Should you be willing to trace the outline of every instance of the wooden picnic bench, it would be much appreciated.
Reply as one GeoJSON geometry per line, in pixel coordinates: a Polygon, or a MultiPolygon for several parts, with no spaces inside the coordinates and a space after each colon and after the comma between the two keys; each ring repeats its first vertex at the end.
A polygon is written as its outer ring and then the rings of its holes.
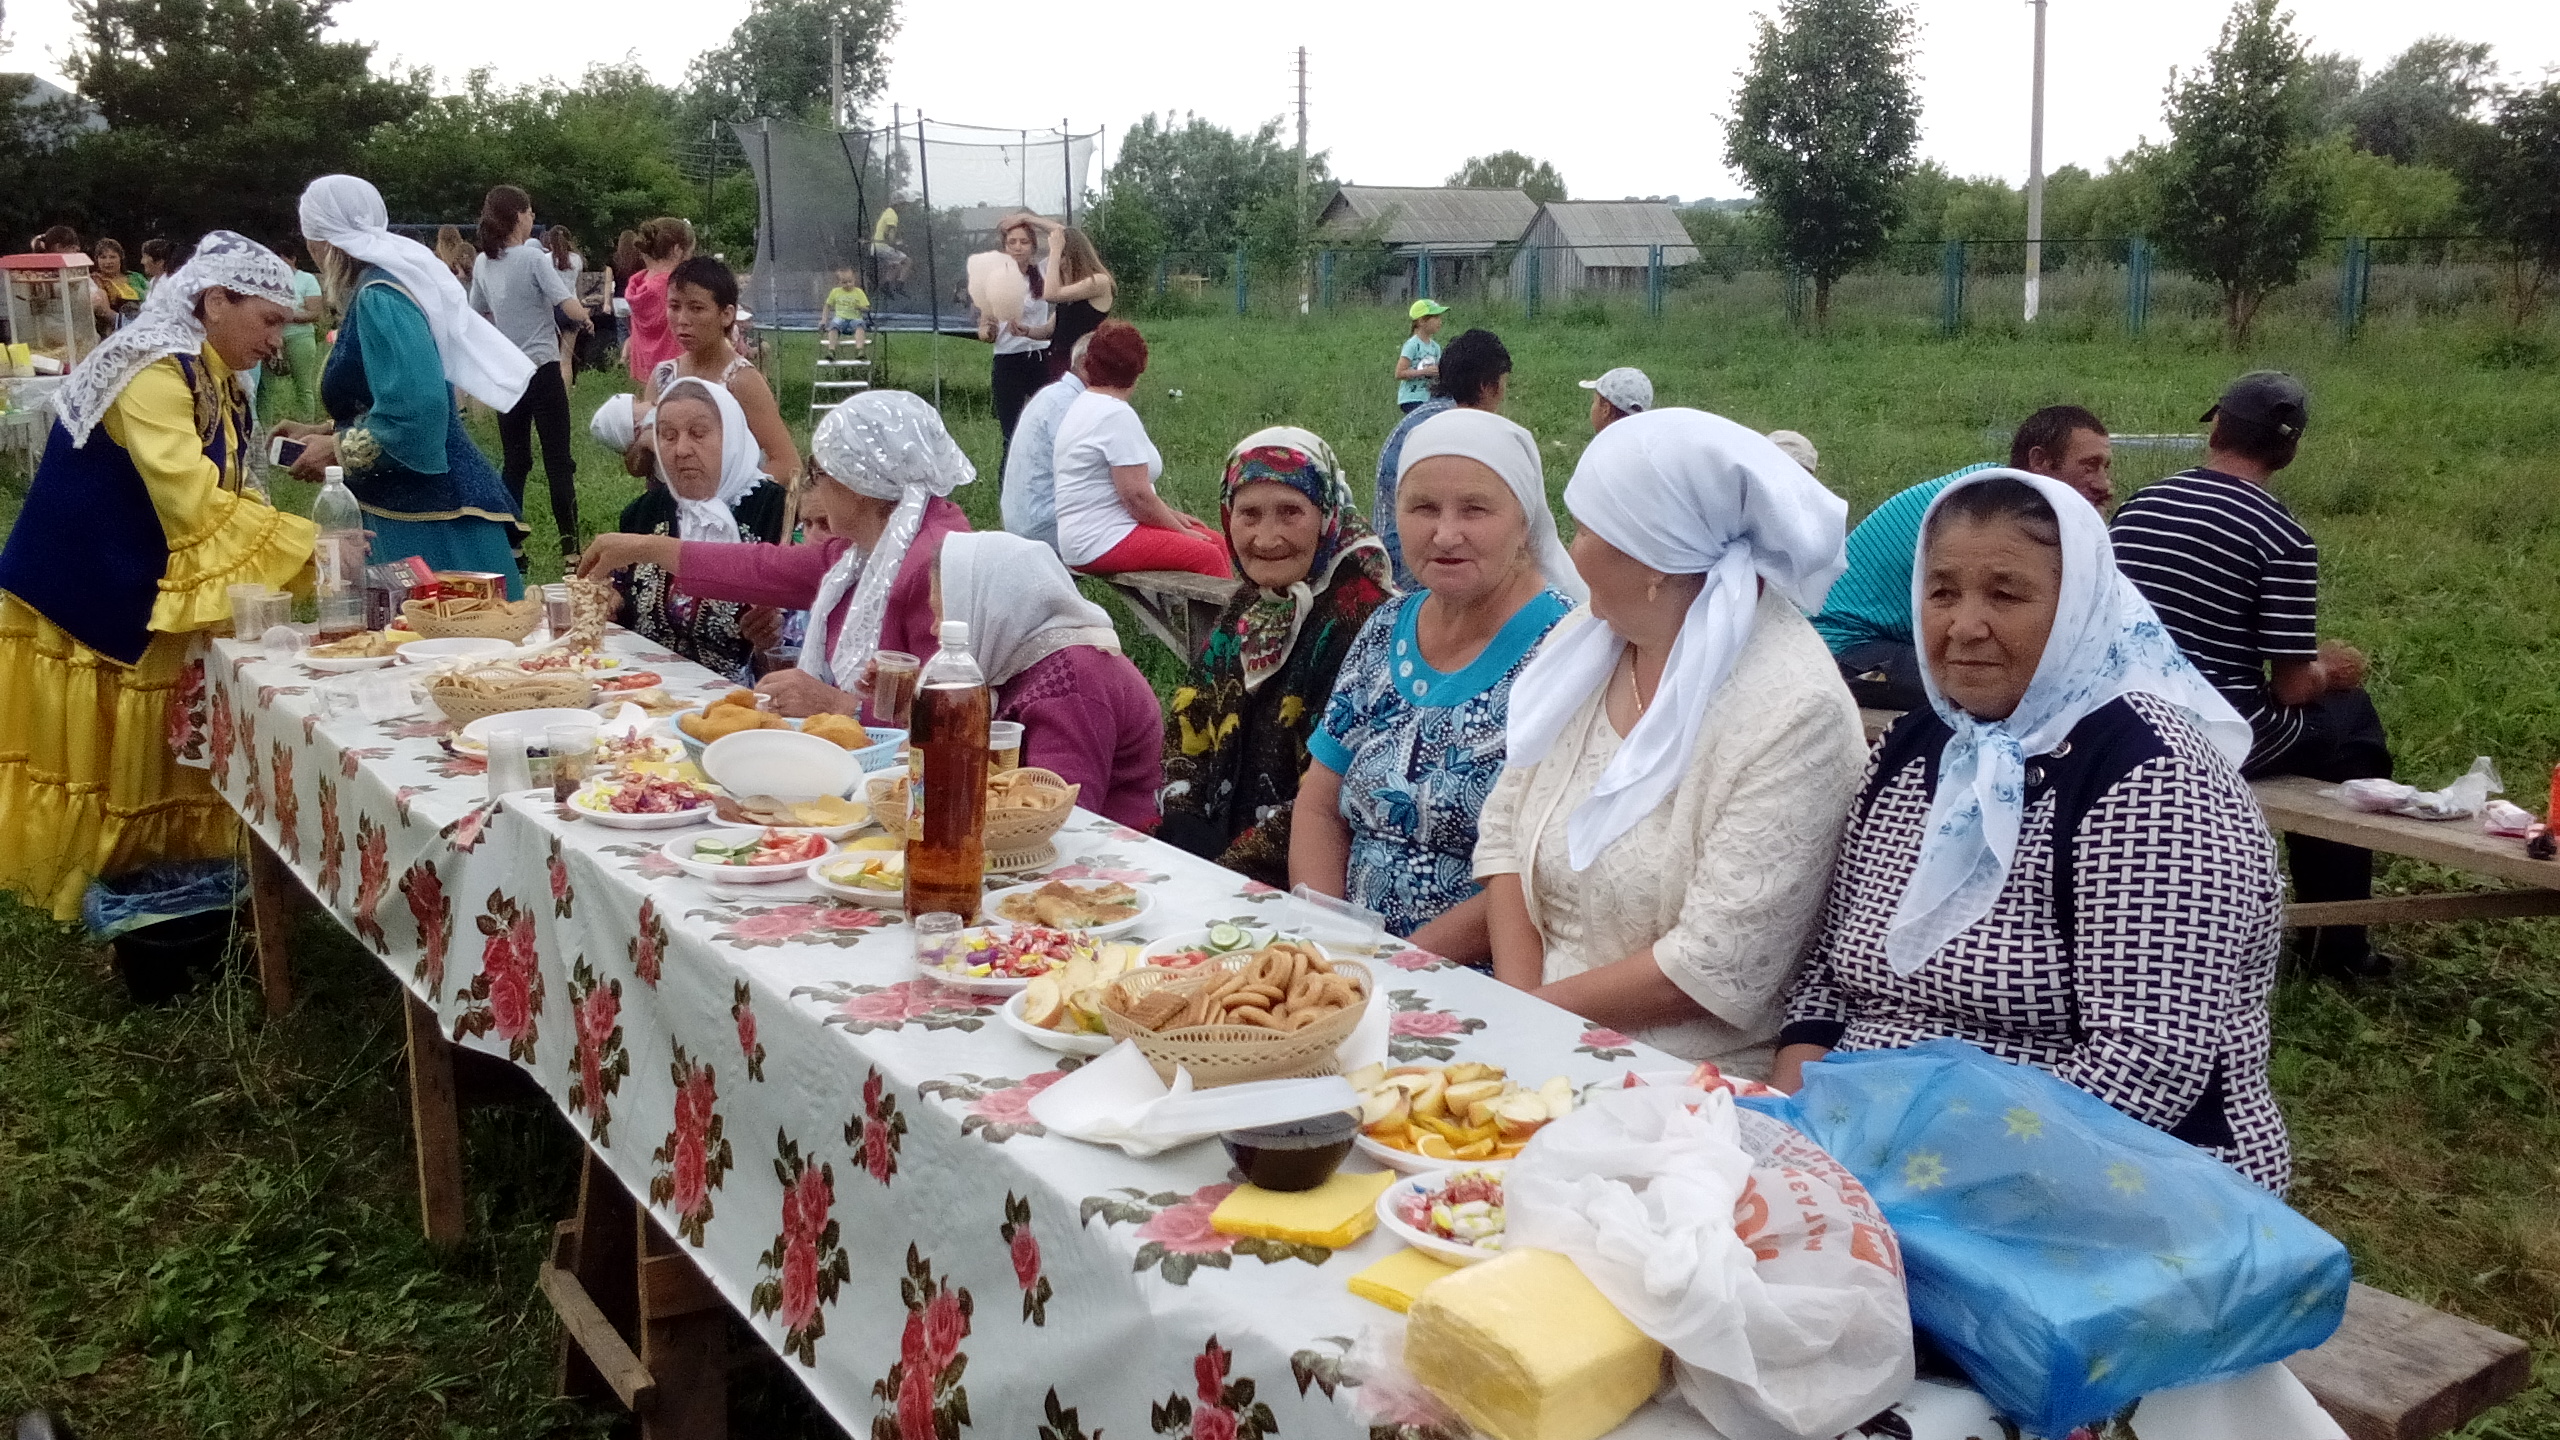
{"type": "Polygon", "coordinates": [[[1143,571],[1092,577],[1108,583],[1128,601],[1144,628],[1168,645],[1185,665],[1196,659],[1219,613],[1233,600],[1240,582],[1230,578],[1212,577],[1186,571],[1143,571]]]}

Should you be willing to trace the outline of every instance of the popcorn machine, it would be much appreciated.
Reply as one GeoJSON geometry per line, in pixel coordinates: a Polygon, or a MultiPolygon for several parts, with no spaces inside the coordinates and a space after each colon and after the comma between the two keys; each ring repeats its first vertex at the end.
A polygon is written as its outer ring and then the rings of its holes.
{"type": "Polygon", "coordinates": [[[0,270],[7,278],[7,315],[11,341],[30,347],[40,373],[65,373],[96,345],[98,338],[90,260],[83,254],[18,254],[0,256],[0,270]]]}

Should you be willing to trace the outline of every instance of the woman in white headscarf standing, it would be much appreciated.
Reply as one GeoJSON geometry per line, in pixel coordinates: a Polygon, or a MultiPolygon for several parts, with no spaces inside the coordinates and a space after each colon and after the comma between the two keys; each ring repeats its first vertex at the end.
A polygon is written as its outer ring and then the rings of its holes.
{"type": "Polygon", "coordinates": [[[1865,754],[1856,710],[1802,609],[1815,607],[1841,568],[1846,505],[1759,433],[1694,408],[1641,413],[1611,425],[1587,448],[1564,495],[1579,530],[1571,552],[1590,593],[1589,607],[1560,625],[1522,675],[1509,715],[1509,764],[1485,811],[1474,871],[1488,888],[1496,976],[1613,1030],[1756,1079],[1767,1075],[1782,1003],[1815,930],[1836,841],[1865,754]]]}
{"type": "Polygon", "coordinates": [[[648,562],[676,576],[676,589],[693,597],[811,611],[799,668],[775,671],[758,682],[784,715],[856,714],[863,698],[856,692],[875,652],[886,648],[929,658],[936,648],[930,597],[934,558],[947,535],[971,528],[949,492],[975,479],[975,470],[929,403],[910,392],[866,390],[828,412],[813,435],[811,477],[800,516],[814,538],[798,545],[720,545],[667,536],[599,535],[580,558],[579,573],[588,578],[648,562]]]}
{"type": "Polygon", "coordinates": [[[1804,1066],[1833,1051],[1898,1048],[1948,1036],[2047,1071],[2142,1121],[2208,1151],[2277,1194],[2291,1178],[2287,1134],[2268,1082],[2270,995],[2284,912],[2273,842],[2237,766],[2250,749],[2250,727],[2179,651],[2147,599],[2118,571],[2103,519],[2064,484],[1997,468],[1968,475],[1938,495],[1922,525],[1912,604],[1930,709],[1907,713],[1880,743],[1844,834],[1815,956],[1790,998],[1774,1082],[1793,1090],[1804,1066]]]}
{"type": "Polygon", "coordinates": [[[1292,813],[1289,878],[1380,913],[1389,932],[1445,957],[1484,970],[1492,958],[1485,897],[1473,877],[1479,817],[1505,763],[1507,718],[1516,679],[1541,641],[1586,593],[1559,539],[1533,435],[1497,414],[1462,407],[1428,419],[1408,433],[1400,459],[1395,512],[1405,563],[1422,588],[1376,610],[1344,657],[1323,720],[1308,740],[1310,759],[1292,813]]]}
{"type": "Polygon", "coordinates": [[[253,418],[243,378],[279,351],[297,303],[290,266],[263,247],[229,231],[208,234],[185,267],[154,284],[137,318],[82,359],[59,391],[49,443],[0,558],[0,818],[0,887],[61,920],[76,919],[89,881],[156,861],[229,855],[237,839],[236,819],[206,779],[204,667],[188,658],[198,632],[230,623],[229,585],[305,586],[316,532],[309,520],[279,511],[245,481],[253,418]]]}
{"type": "Polygon", "coordinates": [[[523,588],[513,552],[523,528],[518,509],[494,467],[469,439],[451,395],[456,387],[503,413],[514,408],[535,372],[534,361],[471,307],[466,292],[433,250],[390,231],[384,202],[369,181],[331,174],[312,181],[300,200],[300,227],[320,269],[325,297],[341,319],[319,389],[331,422],[322,426],[277,425],[277,431],[307,442],[293,474],[318,483],[326,466],[338,465],[365,514],[375,564],[420,555],[433,569],[502,573],[512,598],[523,588]]]}
{"type": "MultiPolygon", "coordinates": [[[[782,540],[787,494],[761,471],[761,451],[739,404],[726,388],[687,377],[669,385],[652,417],[659,485],[649,488],[621,513],[619,532],[710,545],[758,542],[771,546],[782,540]]],[[[616,577],[625,601],[617,620],[628,628],[740,684],[752,683],[754,655],[779,640],[782,616],[776,607],[697,597],[680,589],[670,568],[642,561],[616,577]]]]}
{"type": "Polygon", "coordinates": [[[969,624],[971,651],[994,691],[991,719],[1024,725],[1021,764],[1049,769],[1079,788],[1078,805],[1132,828],[1153,832],[1158,822],[1163,715],[1151,686],[1123,653],[1108,613],[1082,596],[1057,553],[1041,542],[999,531],[952,535],[942,545],[937,564],[935,607],[940,618],[969,624]]]}

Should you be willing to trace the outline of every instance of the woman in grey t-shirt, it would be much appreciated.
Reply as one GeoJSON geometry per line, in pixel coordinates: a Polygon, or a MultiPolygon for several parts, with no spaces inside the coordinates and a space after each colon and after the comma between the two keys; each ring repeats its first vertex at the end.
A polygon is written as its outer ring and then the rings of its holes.
{"type": "Polygon", "coordinates": [[[584,312],[574,297],[572,273],[558,268],[551,253],[531,240],[535,219],[529,195],[517,186],[499,185],[488,192],[477,228],[478,257],[470,281],[470,303],[525,353],[537,368],[519,402],[498,419],[503,452],[501,477],[522,515],[535,435],[539,435],[552,512],[563,556],[574,556],[580,547],[568,392],[561,365],[560,318],[583,322],[584,312]]]}

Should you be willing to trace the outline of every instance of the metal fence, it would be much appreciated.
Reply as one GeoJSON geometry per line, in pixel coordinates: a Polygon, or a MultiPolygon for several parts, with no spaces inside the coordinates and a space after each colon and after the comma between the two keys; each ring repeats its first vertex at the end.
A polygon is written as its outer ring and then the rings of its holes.
{"type": "MultiPolygon", "coordinates": [[[[1324,309],[1403,307],[1416,297],[1528,319],[1697,318],[1813,320],[1815,286],[1753,246],[1496,246],[1416,252],[1374,247],[1324,248],[1294,259],[1256,256],[1250,250],[1165,252],[1142,285],[1150,309],[1272,315],[1324,309]]],[[[2507,265],[2494,241],[2457,237],[2338,237],[2325,241],[2297,283],[2263,298],[2256,321],[2330,324],[2349,336],[2373,324],[2405,324],[2494,311],[2506,295],[2507,265]]],[[[1883,257],[1833,282],[1831,320],[1902,325],[1950,333],[2023,324],[2028,247],[2022,240],[1959,240],[1892,246],[1883,257]]],[[[2225,302],[2213,284],[2167,268],[2151,241],[2128,239],[2043,241],[2037,272],[2039,326],[2138,335],[2154,325],[2221,325],[2225,302]]]]}

